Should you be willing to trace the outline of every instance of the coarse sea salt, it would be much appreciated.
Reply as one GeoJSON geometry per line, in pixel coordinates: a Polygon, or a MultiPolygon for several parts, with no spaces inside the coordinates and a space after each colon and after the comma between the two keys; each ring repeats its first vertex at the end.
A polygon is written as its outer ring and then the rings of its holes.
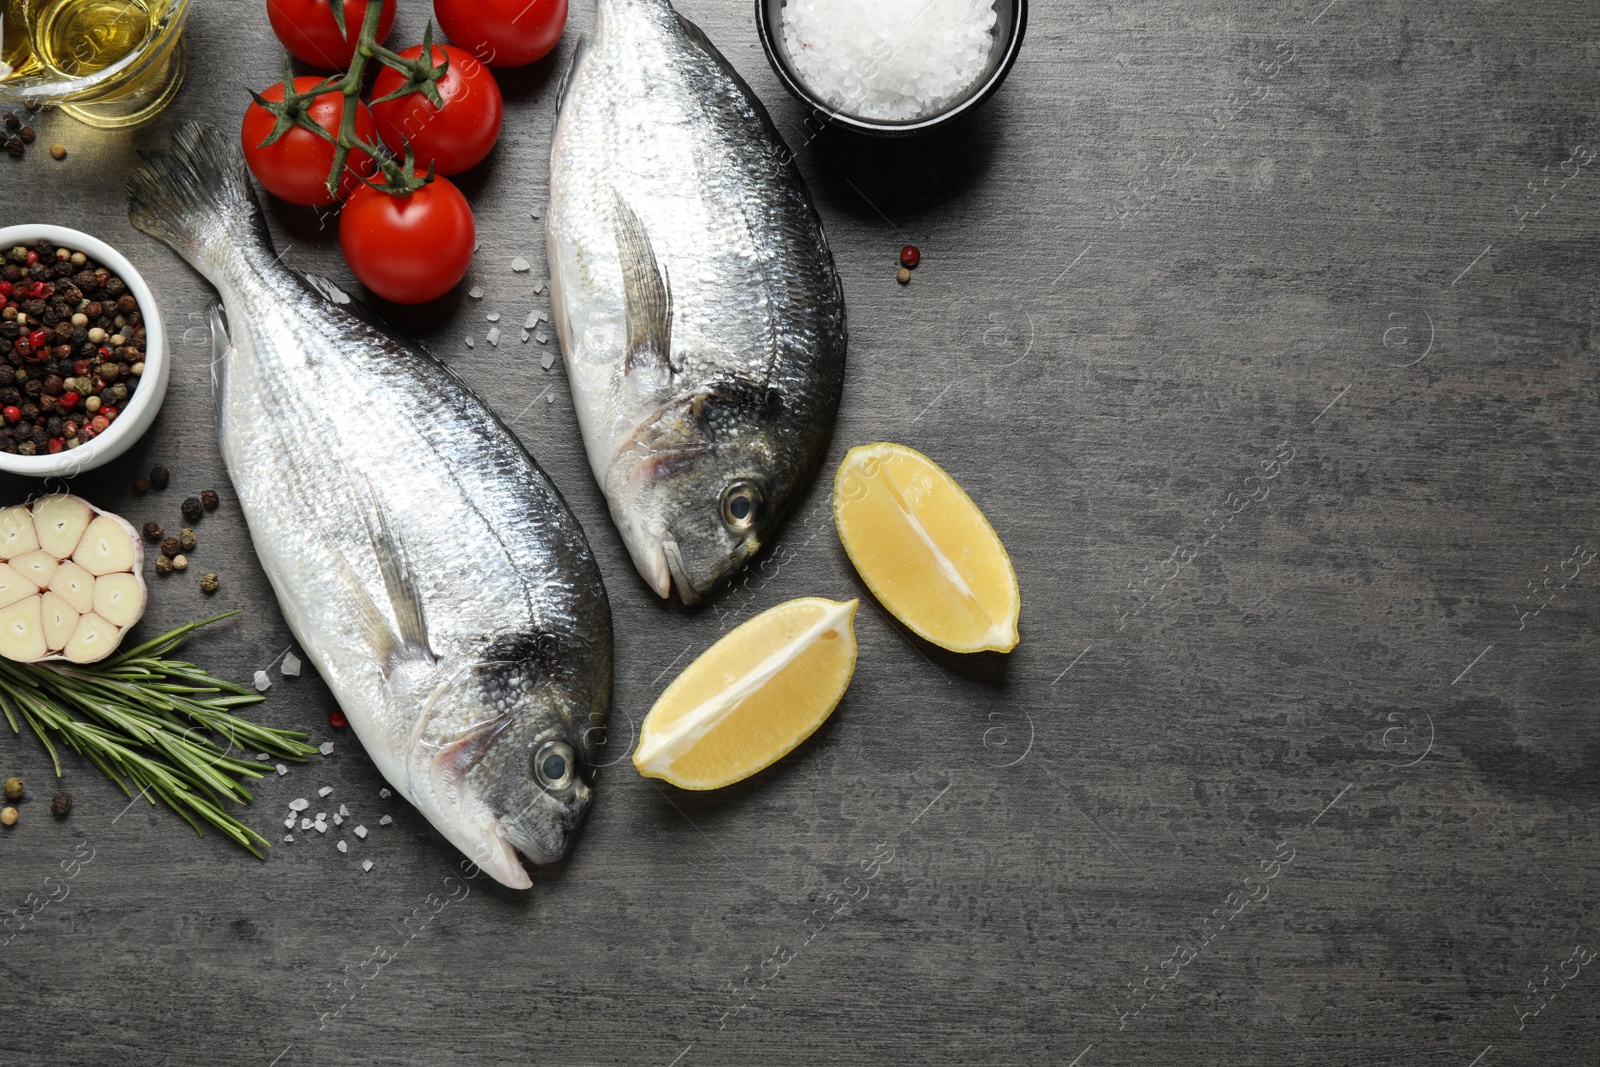
{"type": "Polygon", "coordinates": [[[284,676],[293,677],[299,677],[303,666],[302,661],[291,652],[285,654],[281,667],[281,672],[284,676]]]}
{"type": "Polygon", "coordinates": [[[872,120],[911,121],[937,113],[960,97],[983,75],[992,49],[997,16],[993,0],[787,0],[782,11],[783,46],[800,80],[827,103],[852,116],[872,120]]]}

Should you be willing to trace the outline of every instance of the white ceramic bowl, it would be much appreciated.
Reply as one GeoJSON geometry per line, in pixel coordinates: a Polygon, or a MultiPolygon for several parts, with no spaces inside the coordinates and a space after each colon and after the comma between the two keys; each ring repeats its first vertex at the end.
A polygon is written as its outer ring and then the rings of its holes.
{"type": "Polygon", "coordinates": [[[142,276],[121,254],[99,239],[69,228],[42,224],[26,224],[0,228],[0,252],[43,239],[85,254],[120,277],[138,302],[146,332],[145,369],[137,389],[112,426],[86,444],[54,454],[27,456],[0,452],[0,471],[41,478],[54,476],[68,478],[103,465],[123,454],[152,425],[168,389],[170,366],[167,343],[156,300],[142,276]]]}

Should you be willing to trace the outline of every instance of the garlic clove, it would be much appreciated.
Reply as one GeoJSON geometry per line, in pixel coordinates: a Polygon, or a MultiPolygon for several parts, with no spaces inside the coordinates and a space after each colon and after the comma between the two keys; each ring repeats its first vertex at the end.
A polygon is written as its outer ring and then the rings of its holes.
{"type": "Polygon", "coordinates": [[[6,559],[36,550],[39,546],[30,508],[26,505],[17,505],[0,510],[0,559],[6,559]]]}
{"type": "MultiPolygon", "coordinates": [[[[118,642],[121,634],[117,626],[91,612],[80,617],[71,637],[62,650],[63,657],[74,663],[90,663],[103,659],[118,642]]],[[[0,632],[0,640],[5,635],[0,632]]]]}
{"type": "Polygon", "coordinates": [[[93,589],[95,582],[95,577],[78,564],[69,560],[62,562],[49,585],[49,589],[63,597],[75,611],[81,614],[93,610],[93,589]]]}
{"type": "Polygon", "coordinates": [[[97,577],[112,572],[132,570],[135,564],[137,546],[132,537],[130,528],[113,517],[102,514],[89,523],[77,548],[72,556],[72,560],[97,577]]]}
{"type": "Polygon", "coordinates": [[[67,644],[79,621],[80,614],[61,594],[47,590],[41,597],[41,608],[43,635],[49,648],[59,650],[67,644]]]}
{"type": "Polygon", "coordinates": [[[142,616],[145,606],[145,589],[138,577],[128,572],[104,574],[95,579],[93,590],[93,612],[117,627],[130,626],[142,616]]]}
{"type": "Polygon", "coordinates": [[[0,606],[10,605],[38,592],[37,588],[27,576],[20,573],[8,564],[0,563],[0,606]]]}
{"type": "Polygon", "coordinates": [[[42,591],[49,586],[60,563],[60,559],[48,550],[40,549],[14,558],[9,561],[10,567],[25,578],[33,582],[37,589],[42,591]]]}
{"type": "Polygon", "coordinates": [[[43,497],[32,504],[32,515],[39,547],[60,559],[70,558],[94,516],[87,502],[76,496],[62,494],[43,497]]]}
{"type": "Polygon", "coordinates": [[[39,596],[35,595],[0,608],[0,655],[13,660],[28,662],[43,658],[49,651],[43,631],[39,596]]]}

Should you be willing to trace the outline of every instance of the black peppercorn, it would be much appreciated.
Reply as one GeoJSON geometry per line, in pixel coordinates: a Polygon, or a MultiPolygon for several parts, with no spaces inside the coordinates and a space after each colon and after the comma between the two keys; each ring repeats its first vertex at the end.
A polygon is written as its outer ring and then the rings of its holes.
{"type": "Polygon", "coordinates": [[[64,817],[72,811],[72,798],[68,793],[62,792],[55,795],[51,804],[51,812],[58,817],[64,817]]]}
{"type": "Polygon", "coordinates": [[[191,523],[198,522],[203,514],[202,504],[198,497],[189,497],[184,500],[181,506],[181,512],[185,520],[191,523]]]}
{"type": "Polygon", "coordinates": [[[210,511],[216,510],[219,505],[219,497],[216,491],[211,489],[203,490],[200,496],[201,502],[205,510],[210,511]]]}
{"type": "Polygon", "coordinates": [[[152,521],[145,524],[143,528],[144,537],[153,542],[161,540],[164,534],[162,527],[157,523],[152,521]]]}
{"type": "Polygon", "coordinates": [[[143,494],[149,490],[150,486],[149,480],[144,477],[135,477],[132,482],[132,488],[136,493],[143,494]]]}
{"type": "Polygon", "coordinates": [[[175,556],[181,551],[181,546],[178,538],[172,537],[166,537],[161,543],[161,550],[162,554],[170,557],[175,556]]]}
{"type": "Polygon", "coordinates": [[[4,118],[4,124],[6,128],[12,131],[17,131],[22,124],[20,119],[13,113],[7,113],[4,118]]]}
{"type": "Polygon", "coordinates": [[[170,473],[167,467],[157,466],[152,468],[149,478],[150,486],[158,490],[163,490],[168,486],[170,478],[170,473]]]}

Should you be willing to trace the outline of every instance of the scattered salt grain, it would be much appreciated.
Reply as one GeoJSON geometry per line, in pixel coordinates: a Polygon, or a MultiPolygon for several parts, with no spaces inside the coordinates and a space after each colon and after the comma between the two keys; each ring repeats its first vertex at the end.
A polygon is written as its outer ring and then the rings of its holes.
{"type": "Polygon", "coordinates": [[[993,45],[996,22],[995,0],[874,0],[873,4],[852,0],[787,0],[782,9],[783,46],[801,81],[829,104],[851,115],[872,120],[910,120],[936,114],[960,97],[984,74],[993,45]]]}
{"type": "Polygon", "coordinates": [[[533,292],[536,294],[542,294],[546,291],[547,283],[543,278],[534,283],[533,292]]]}
{"type": "Polygon", "coordinates": [[[280,776],[284,776],[288,774],[288,769],[286,765],[280,763],[275,765],[275,771],[280,776]]]}
{"type": "Polygon", "coordinates": [[[328,828],[325,822],[317,821],[313,826],[314,829],[321,834],[325,834],[328,828]]]}
{"type": "Polygon", "coordinates": [[[388,815],[383,815],[379,821],[380,825],[390,825],[393,821],[392,816],[388,815]]]}
{"type": "Polygon", "coordinates": [[[545,204],[539,204],[534,207],[531,212],[531,217],[535,219],[541,218],[544,214],[545,208],[545,204]]]}
{"type": "Polygon", "coordinates": [[[389,798],[391,795],[391,791],[387,788],[381,788],[379,792],[379,798],[389,798]]]}
{"type": "Polygon", "coordinates": [[[470,349],[475,347],[475,341],[470,335],[464,338],[466,347],[470,349]]]}
{"type": "Polygon", "coordinates": [[[531,335],[528,329],[522,329],[520,335],[520,339],[523,344],[525,344],[530,340],[531,335]]]}
{"type": "Polygon", "coordinates": [[[554,352],[548,349],[543,352],[541,359],[541,367],[546,371],[552,369],[554,361],[554,352]]]}
{"type": "Polygon", "coordinates": [[[296,822],[295,818],[291,816],[290,818],[286,819],[284,824],[286,828],[292,830],[296,822]]]}
{"type": "Polygon", "coordinates": [[[474,253],[481,249],[481,240],[479,241],[475,241],[474,248],[474,253]]]}
{"type": "Polygon", "coordinates": [[[270,687],[271,683],[270,679],[264,670],[259,670],[254,673],[253,680],[254,686],[258,692],[264,692],[270,687]]]}
{"type": "Polygon", "coordinates": [[[332,823],[336,826],[342,825],[345,817],[337,813],[332,816],[332,823]]]}
{"type": "Polygon", "coordinates": [[[524,325],[524,329],[531,330],[535,328],[543,317],[541,312],[536,310],[530,312],[525,321],[524,325]]]}
{"type": "Polygon", "coordinates": [[[302,661],[291,652],[285,654],[281,667],[281,673],[285,676],[292,677],[296,677],[300,675],[303,666],[302,661]]]}
{"type": "Polygon", "coordinates": [[[286,843],[291,843],[295,840],[292,834],[286,834],[282,840],[286,843]]]}
{"type": "Polygon", "coordinates": [[[492,346],[498,347],[500,336],[500,332],[498,327],[490,327],[486,334],[485,339],[492,346]]]}
{"type": "Polygon", "coordinates": [[[289,806],[290,810],[298,812],[306,810],[309,806],[309,801],[304,798],[299,798],[290,802],[289,806]]]}
{"type": "Polygon", "coordinates": [[[257,753],[255,757],[256,761],[267,762],[271,757],[266,753],[257,753]]]}
{"type": "Polygon", "coordinates": [[[353,831],[358,838],[365,839],[368,833],[367,828],[363,825],[357,825],[353,831]]]}
{"type": "Polygon", "coordinates": [[[547,344],[550,339],[549,333],[541,326],[534,332],[535,340],[542,345],[547,344]]]}
{"type": "Polygon", "coordinates": [[[311,819],[307,818],[302,818],[300,825],[300,830],[305,831],[311,829],[313,823],[311,819]]]}
{"type": "Polygon", "coordinates": [[[329,786],[323,786],[318,791],[319,797],[328,797],[333,791],[333,787],[329,786]]]}
{"type": "Polygon", "coordinates": [[[320,823],[326,820],[327,816],[327,812],[318,812],[315,816],[315,821],[320,823]]]}
{"type": "Polygon", "coordinates": [[[362,868],[364,872],[370,872],[373,867],[373,863],[370,859],[362,862],[362,868]]]}
{"type": "Polygon", "coordinates": [[[469,292],[468,294],[470,298],[475,300],[483,298],[484,292],[480,287],[474,286],[469,292]]]}
{"type": "Polygon", "coordinates": [[[339,840],[336,844],[337,850],[342,853],[347,853],[349,849],[345,840],[339,840]]]}
{"type": "Polygon", "coordinates": [[[511,264],[511,269],[515,272],[521,273],[526,272],[530,269],[531,265],[527,260],[521,257],[516,257],[511,264]]]}
{"type": "Polygon", "coordinates": [[[553,404],[555,399],[554,395],[547,395],[546,398],[547,404],[553,404]]]}
{"type": "Polygon", "coordinates": [[[341,804],[337,812],[342,816],[348,817],[350,814],[345,804],[341,804]]]}
{"type": "Polygon", "coordinates": [[[500,313],[496,312],[492,312],[487,315],[487,322],[495,323],[499,321],[501,317],[500,313]]]}
{"type": "Polygon", "coordinates": [[[330,741],[322,743],[319,747],[319,752],[323,755],[330,755],[334,750],[334,743],[330,741]]]}

